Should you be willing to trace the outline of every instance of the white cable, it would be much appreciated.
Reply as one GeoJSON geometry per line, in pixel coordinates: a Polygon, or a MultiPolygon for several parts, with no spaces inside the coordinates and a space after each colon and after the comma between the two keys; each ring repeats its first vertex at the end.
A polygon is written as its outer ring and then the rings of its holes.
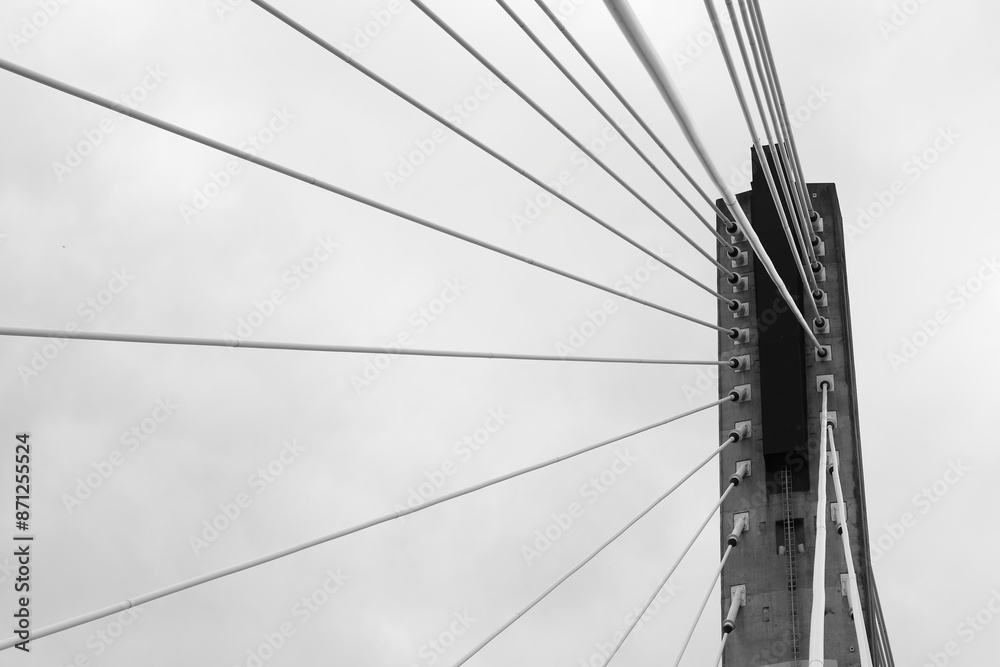
{"type": "Polygon", "coordinates": [[[704,145],[694,129],[693,122],[676,91],[665,67],[626,0],[603,0],[655,84],[664,100],[671,110],[688,142],[719,191],[730,212],[744,233],[780,293],[808,337],[821,352],[820,356],[826,356],[821,345],[809,326],[770,259],[732,191],[711,159],[704,145]]]}

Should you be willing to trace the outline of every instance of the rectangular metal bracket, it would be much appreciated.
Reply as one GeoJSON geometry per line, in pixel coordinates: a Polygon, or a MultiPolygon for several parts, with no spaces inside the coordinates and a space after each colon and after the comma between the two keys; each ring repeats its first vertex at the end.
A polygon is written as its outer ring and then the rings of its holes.
{"type": "Polygon", "coordinates": [[[733,371],[737,373],[746,372],[750,371],[750,355],[737,355],[732,358],[736,358],[740,367],[733,369],[733,371]]]}

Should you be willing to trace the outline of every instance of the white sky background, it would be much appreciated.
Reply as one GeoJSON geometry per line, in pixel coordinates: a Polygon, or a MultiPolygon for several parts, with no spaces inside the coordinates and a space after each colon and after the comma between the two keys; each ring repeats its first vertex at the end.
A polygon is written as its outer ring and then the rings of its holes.
{"type": "MultiPolygon", "coordinates": [[[[38,627],[384,514],[451,460],[444,493],[647,424],[714,398],[715,386],[693,398],[682,390],[708,381],[700,368],[397,358],[359,395],[350,380],[365,370],[366,356],[71,342],[36,376],[21,377],[43,340],[0,341],[1,439],[26,429],[33,434],[33,614],[38,627]],[[241,492],[254,501],[208,548],[195,555],[188,540],[241,492]],[[71,514],[62,499],[117,450],[122,464],[71,514]],[[166,399],[181,407],[133,452],[119,440],[166,399]],[[304,449],[261,494],[247,479],[293,439],[304,449]],[[477,454],[463,461],[452,445],[484,424],[493,409],[510,416],[477,454]]],[[[998,456],[991,381],[981,337],[997,326],[997,279],[967,299],[954,290],[980,275],[994,277],[998,235],[990,206],[997,150],[997,7],[984,1],[907,3],[889,3],[799,3],[771,0],[764,7],[789,107],[810,115],[796,133],[808,181],[836,183],[849,230],[848,257],[871,536],[889,547],[875,565],[898,665],[917,665],[956,641],[955,665],[985,665],[1000,646],[1000,618],[971,633],[958,625],[984,608],[1000,585],[993,554],[1000,543],[988,520],[998,456]],[[913,499],[959,463],[969,470],[929,508],[913,499]],[[906,364],[890,361],[937,311],[941,325],[906,364]],[[859,214],[896,182],[896,200],[859,227],[859,214]],[[908,512],[913,518],[897,540],[886,531],[908,512]],[[925,151],[936,160],[921,171],[911,160],[925,151]],[[821,89],[826,100],[802,108],[821,89]]],[[[180,210],[231,158],[4,72],[0,113],[0,306],[3,325],[223,337],[275,290],[284,298],[251,339],[381,345],[409,332],[413,346],[553,354],[606,298],[601,293],[246,163],[198,216],[183,220],[180,210]],[[56,174],[52,165],[102,125],[114,127],[71,173],[56,174]],[[282,277],[316,250],[319,238],[339,246],[299,285],[282,277]],[[447,280],[463,286],[457,300],[423,329],[419,312],[445,290],[447,280]],[[134,277],[99,313],[88,314],[87,298],[102,299],[115,270],[134,277]]],[[[430,665],[427,641],[448,632],[456,613],[476,620],[434,664],[450,665],[655,498],[717,444],[716,412],[709,412],[433,509],[147,605],[111,646],[96,638],[110,618],[33,643],[31,656],[4,652],[0,664],[178,665],[245,665],[262,640],[288,620],[296,631],[266,664],[430,665]],[[529,566],[520,550],[574,501],[584,508],[572,528],[529,566]],[[638,461],[593,505],[580,487],[626,451],[638,461]],[[328,569],[350,578],[306,624],[292,607],[324,583],[328,569]]],[[[645,256],[558,203],[519,232],[510,221],[539,190],[450,132],[416,173],[391,191],[384,174],[435,131],[435,123],[247,1],[221,16],[211,2],[74,1],[16,49],[10,40],[39,9],[38,2],[9,2],[0,15],[0,56],[103,96],[118,99],[153,70],[140,110],[234,145],[268,125],[276,111],[291,117],[262,156],[606,284],[644,274],[645,256]]],[[[578,665],[623,626],[623,616],[648,595],[718,494],[716,465],[711,465],[468,664],[578,665]]],[[[593,166],[581,167],[570,144],[501,86],[461,126],[544,179],[570,171],[568,193],[708,283],[713,267],[593,166]]],[[[701,2],[634,3],[681,89],[713,156],[727,176],[748,160],[750,144],[701,2]]],[[[358,59],[442,113],[474,94],[486,71],[407,1],[358,59]]],[[[432,7],[583,140],[599,138],[605,125],[493,2],[434,0],[432,7]]],[[[672,119],[598,0],[565,1],[567,24],[692,170],[697,168],[672,119]]],[[[581,351],[606,356],[713,358],[715,333],[624,301],[581,351]]],[[[623,666],[673,659],[719,556],[715,522],[674,577],[678,593],[618,654],[623,666]]],[[[315,3],[286,0],[279,7],[337,45],[348,44],[387,2],[315,3]]],[[[602,155],[709,250],[713,239],[618,139],[602,155]]],[[[715,300],[664,270],[654,271],[639,296],[714,321],[715,300]]],[[[512,4],[614,113],[627,117],[532,2],[512,4]]],[[[687,661],[709,660],[717,645],[718,612],[710,605],[687,661]]],[[[3,449],[1,494],[11,499],[13,446],[3,449]]],[[[12,581],[0,571],[0,609],[13,611],[12,581]]]]}

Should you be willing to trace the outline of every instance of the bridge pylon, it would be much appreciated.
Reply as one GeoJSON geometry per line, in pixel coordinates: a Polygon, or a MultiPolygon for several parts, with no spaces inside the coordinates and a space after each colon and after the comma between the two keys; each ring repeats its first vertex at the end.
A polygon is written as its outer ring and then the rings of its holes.
{"type": "Polygon", "coordinates": [[[721,506],[721,550],[740,514],[747,514],[746,533],[722,574],[721,620],[729,616],[733,599],[742,596],[742,605],[722,656],[725,667],[806,667],[810,644],[810,616],[817,597],[813,584],[816,549],[825,549],[823,617],[825,667],[864,667],[861,642],[867,643],[876,665],[891,665],[881,648],[858,636],[852,614],[861,614],[870,636],[876,625],[865,498],[842,216],[834,183],[807,184],[807,191],[818,217],[813,223],[817,237],[810,239],[818,264],[809,265],[821,293],[814,292],[822,322],[818,322],[804,297],[802,280],[759,163],[754,155],[751,189],[737,197],[802,313],[829,354],[821,359],[740,232],[732,233],[730,220],[716,220],[721,233],[729,233],[738,255],[718,244],[718,259],[740,275],[735,284],[720,273],[717,289],[740,303],[719,303],[719,325],[741,330],[739,337],[719,333],[719,358],[747,355],[750,363],[746,370],[726,368],[720,372],[720,393],[744,384],[750,387],[750,400],[720,405],[720,441],[741,424],[749,421],[752,435],[726,449],[720,456],[720,486],[724,489],[740,463],[748,460],[752,472],[721,506]],[[846,559],[838,529],[841,524],[831,473],[820,470],[822,384],[828,388],[828,421],[834,425],[850,546],[860,599],[851,596],[846,559]],[[828,486],[826,507],[818,513],[817,496],[820,483],[828,486]],[[817,544],[817,522],[825,522],[829,534],[824,544],[817,544]]]}

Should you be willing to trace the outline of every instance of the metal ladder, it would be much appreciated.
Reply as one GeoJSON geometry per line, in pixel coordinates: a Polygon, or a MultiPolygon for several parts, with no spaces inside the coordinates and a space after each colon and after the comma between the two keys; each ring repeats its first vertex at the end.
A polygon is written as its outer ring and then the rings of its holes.
{"type": "Polygon", "coordinates": [[[796,603],[797,579],[796,575],[795,558],[796,549],[794,521],[791,500],[791,470],[786,466],[780,469],[780,477],[783,500],[784,518],[783,525],[784,531],[785,553],[787,560],[787,585],[789,596],[790,624],[790,654],[793,666],[797,666],[799,658],[798,635],[798,613],[796,603]]]}

